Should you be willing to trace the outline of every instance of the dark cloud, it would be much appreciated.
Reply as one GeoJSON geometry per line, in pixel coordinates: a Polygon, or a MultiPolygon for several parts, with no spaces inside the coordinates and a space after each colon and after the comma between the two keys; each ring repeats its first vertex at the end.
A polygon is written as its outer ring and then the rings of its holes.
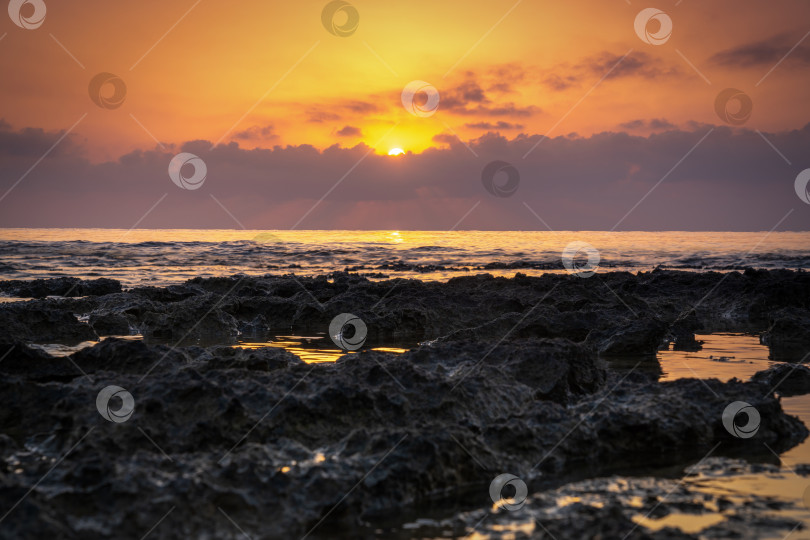
{"type": "Polygon", "coordinates": [[[343,102],[337,104],[336,107],[341,110],[356,114],[367,114],[375,112],[380,112],[384,109],[378,105],[367,101],[351,100],[343,102]]]}
{"type": "Polygon", "coordinates": [[[673,129],[677,126],[665,119],[659,119],[655,118],[650,120],[638,119],[622,123],[620,125],[623,129],[630,130],[638,130],[642,129],[653,130],[662,130],[673,129]]]}
{"type": "Polygon", "coordinates": [[[480,107],[472,111],[471,114],[496,117],[497,116],[517,118],[527,118],[539,113],[540,109],[534,106],[519,106],[510,102],[502,105],[489,107],[480,107]]]}
{"type": "Polygon", "coordinates": [[[515,83],[522,82],[527,78],[528,74],[524,65],[516,63],[510,63],[491,67],[487,72],[490,77],[498,81],[498,84],[505,84],[510,85],[515,83]]]}
{"type": "Polygon", "coordinates": [[[499,82],[493,84],[488,87],[488,91],[496,93],[502,93],[500,94],[510,93],[514,93],[515,90],[512,84],[508,82],[499,82]]]}
{"type": "Polygon", "coordinates": [[[372,102],[377,101],[385,103],[385,100],[379,96],[371,95],[368,101],[354,100],[347,100],[334,102],[325,106],[308,108],[306,111],[307,121],[313,123],[329,123],[338,122],[348,118],[357,118],[357,117],[385,111],[385,108],[372,102]]]}
{"type": "Polygon", "coordinates": [[[308,122],[315,123],[323,123],[336,122],[342,120],[342,116],[331,110],[315,109],[309,109],[306,113],[308,122]]]}
{"type": "Polygon", "coordinates": [[[435,142],[448,145],[458,143],[459,141],[458,137],[449,133],[441,133],[432,137],[432,141],[435,142]]]}
{"type": "MultiPolygon", "coordinates": [[[[641,136],[607,131],[587,137],[519,135],[511,139],[491,133],[465,143],[448,134],[437,137],[446,145],[396,159],[373,153],[363,144],[348,148],[333,146],[320,151],[309,145],[247,149],[234,142],[211,149],[209,141],[190,141],[178,147],[134,151],[110,162],[92,163],[81,155],[82,147],[67,138],[1,202],[0,227],[131,227],[159,200],[163,201],[140,223],[142,227],[197,228],[239,227],[211,196],[215,197],[247,228],[290,228],[316,204],[299,228],[356,228],[449,229],[474,206],[461,228],[524,230],[544,228],[522,203],[526,203],[556,230],[608,230],[644,197],[650,193],[620,226],[623,230],[769,230],[791,209],[795,209],[781,228],[805,230],[810,226],[810,208],[796,197],[792,183],[802,166],[790,166],[754,131],[694,124],[694,129],[672,129],[641,136]],[[167,171],[170,160],[180,150],[198,154],[207,164],[208,176],[201,190],[183,191],[170,182],[167,171]],[[517,194],[507,200],[490,197],[481,183],[481,169],[494,159],[509,162],[519,170],[521,181],[517,194]],[[710,129],[714,130],[684,160],[685,156],[710,129]],[[525,153],[537,144],[526,160],[525,153]]],[[[0,131],[0,193],[5,193],[42,155],[61,134],[32,129],[0,131]]],[[[810,146],[810,125],[800,130],[762,134],[796,165],[810,146]]]]}
{"type": "Polygon", "coordinates": [[[653,119],[648,122],[649,127],[656,130],[671,129],[675,128],[675,125],[671,123],[665,119],[653,119]]]}
{"type": "Polygon", "coordinates": [[[518,129],[522,129],[525,127],[520,124],[515,124],[503,121],[499,121],[496,123],[485,122],[469,123],[465,124],[466,127],[474,129],[491,130],[518,129]]]}
{"type": "Polygon", "coordinates": [[[483,89],[476,81],[466,81],[465,82],[451,90],[449,97],[445,99],[445,103],[448,104],[454,100],[461,104],[465,105],[470,103],[479,104],[487,104],[492,102],[486,95],[483,89]]]}
{"type": "Polygon", "coordinates": [[[682,71],[677,67],[669,64],[645,52],[635,51],[625,56],[606,51],[597,55],[591,56],[574,63],[561,63],[546,71],[540,78],[540,82],[553,90],[561,92],[585,84],[592,84],[603,77],[607,79],[629,78],[636,77],[646,79],[661,79],[681,75],[682,71]]]}
{"type": "Polygon", "coordinates": [[[637,119],[631,121],[625,122],[620,124],[620,127],[630,130],[640,129],[646,127],[646,121],[641,119],[637,119]]]}
{"type": "Polygon", "coordinates": [[[349,126],[347,125],[342,128],[336,132],[336,135],[343,137],[362,137],[362,131],[360,128],[353,126],[349,126]]]}
{"type": "Polygon", "coordinates": [[[454,114],[464,116],[495,117],[522,118],[530,117],[540,112],[540,109],[534,106],[520,106],[511,101],[507,102],[492,99],[477,80],[471,79],[475,76],[468,71],[466,80],[455,86],[441,90],[441,97],[440,106],[441,110],[454,114]]]}
{"type": "Polygon", "coordinates": [[[790,52],[793,47],[800,41],[802,35],[795,35],[779,34],[765,40],[741,45],[715,54],[710,58],[710,62],[721,66],[747,68],[774,65],[787,55],[784,62],[788,65],[810,65],[810,45],[803,43],[790,52]]]}
{"type": "Polygon", "coordinates": [[[519,106],[512,102],[505,103],[495,106],[485,106],[467,107],[459,105],[457,101],[451,99],[450,103],[444,103],[441,109],[457,115],[466,116],[503,117],[518,118],[528,118],[542,111],[537,107],[533,106],[519,106]]]}
{"type": "Polygon", "coordinates": [[[441,106],[443,110],[462,111],[466,111],[470,105],[479,106],[483,104],[487,104],[491,102],[487,97],[482,87],[476,81],[468,80],[458,85],[441,91],[441,106]]]}
{"type": "Polygon", "coordinates": [[[648,54],[643,52],[636,51],[628,54],[622,59],[622,55],[606,52],[586,60],[582,65],[594,76],[602,76],[610,72],[605,78],[640,77],[646,79],[659,79],[663,77],[673,76],[681,74],[680,69],[648,54]]]}
{"type": "Polygon", "coordinates": [[[268,141],[278,139],[278,135],[274,131],[274,126],[270,125],[265,126],[253,126],[245,130],[238,132],[234,135],[234,138],[240,140],[255,140],[268,141]]]}
{"type": "Polygon", "coordinates": [[[542,82],[556,91],[563,91],[579,84],[579,78],[572,75],[563,76],[553,72],[545,77],[542,82]]]}
{"type": "Polygon", "coordinates": [[[16,131],[12,130],[12,126],[4,120],[0,120],[0,156],[33,156],[40,157],[53,147],[49,155],[81,155],[84,151],[79,142],[80,138],[74,133],[65,136],[65,131],[48,132],[40,128],[26,128],[16,131]],[[54,146],[61,138],[60,145],[54,146]]]}

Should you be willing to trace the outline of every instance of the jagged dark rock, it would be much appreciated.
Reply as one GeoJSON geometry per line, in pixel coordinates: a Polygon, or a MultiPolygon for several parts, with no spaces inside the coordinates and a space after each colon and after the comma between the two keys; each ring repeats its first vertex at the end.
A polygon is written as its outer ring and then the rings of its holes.
{"type": "Polygon", "coordinates": [[[751,378],[754,381],[762,382],[769,385],[775,391],[784,396],[804,395],[810,393],[810,368],[804,365],[800,364],[779,363],[772,366],[766,370],[758,372],[751,378]]]}
{"type": "Polygon", "coordinates": [[[48,296],[65,296],[76,297],[92,295],[97,296],[119,292],[122,290],[120,282],[106,278],[101,278],[93,280],[85,280],[69,277],[42,279],[27,281],[18,280],[0,281],[0,292],[10,296],[25,298],[44,298],[48,296]]]}
{"type": "MultiPolygon", "coordinates": [[[[16,536],[89,532],[100,538],[113,538],[125,531],[146,531],[174,506],[163,529],[193,536],[237,537],[229,521],[214,519],[223,510],[249,534],[269,537],[303,535],[318,524],[320,538],[394,511],[456,499],[479,500],[494,476],[503,470],[513,471],[530,483],[564,477],[575,470],[596,476],[624,466],[663,465],[697,459],[722,442],[720,453],[748,453],[761,446],[731,436],[722,425],[722,411],[730,401],[745,400],[757,408],[763,420],[756,439],[781,452],[808,436],[803,424],[783,412],[778,401],[759,383],[682,380],[661,384],[645,378],[607,379],[592,349],[563,340],[517,340],[504,342],[488,353],[476,343],[447,343],[421,347],[400,355],[372,351],[346,355],[338,363],[307,365],[281,349],[243,350],[223,346],[174,348],[129,340],[109,339],[71,355],[72,362],[46,357],[19,344],[0,364],[0,391],[10,402],[0,416],[5,462],[24,471],[22,475],[5,468],[0,485],[0,502],[8,509],[40,479],[55,459],[68,454],[14,511],[9,530],[16,536]],[[96,410],[96,395],[108,384],[123,387],[134,396],[135,412],[124,424],[109,423],[96,410]],[[320,519],[338,504],[337,509],[319,526],[320,519]]],[[[630,523],[619,519],[612,527],[630,523]]]]}
{"type": "Polygon", "coordinates": [[[88,323],[99,336],[124,335],[129,335],[131,328],[129,322],[125,316],[119,313],[92,313],[88,319],[88,323]]]}
{"type": "MultiPolygon", "coordinates": [[[[231,519],[253,537],[300,537],[315,528],[309,538],[378,536],[377,524],[395,521],[401,526],[427,508],[442,514],[438,526],[464,534],[473,514],[456,515],[455,505],[481,510],[488,505],[488,485],[496,475],[508,470],[542,491],[534,500],[577,492],[572,475],[603,495],[602,508],[574,504],[553,512],[528,513],[560,538],[597,536],[684,538],[691,536],[669,528],[655,533],[635,525],[631,509],[603,478],[629,468],[680,467],[708,455],[766,460],[806,439],[808,431],[799,420],[786,414],[771,388],[787,366],[776,366],[747,382],[687,379],[659,383],[660,370],[631,369],[638,358],[655,367],[655,350],[669,340],[688,342],[697,333],[719,330],[762,332],[784,317],[799,323],[808,307],[810,279],[802,272],[687,273],[657,270],[636,275],[620,272],[584,279],[567,275],[503,278],[467,275],[441,284],[399,279],[380,283],[342,272],[314,278],[280,276],[197,279],[167,288],[144,287],[98,296],[0,304],[0,393],[7,403],[0,412],[0,508],[12,509],[1,530],[10,537],[140,537],[165,517],[149,537],[239,537],[231,519]],[[231,346],[242,334],[271,335],[295,331],[326,332],[334,315],[354,312],[370,330],[364,350],[325,364],[307,364],[281,348],[244,349],[231,346]],[[114,384],[132,394],[136,409],[128,421],[116,424],[103,418],[95,406],[100,390],[114,384]],[[753,439],[737,438],[724,427],[722,413],[734,400],[747,402],[759,412],[762,421],[753,439]],[[29,344],[89,340],[125,329],[142,332],[144,340],[109,338],[64,358],[51,357],[29,344]],[[616,362],[631,362],[626,372],[611,370],[600,356],[617,356],[616,362]],[[404,355],[367,349],[388,343],[405,344],[404,355]]],[[[755,499],[724,527],[707,529],[707,536],[785,534],[784,522],[762,518],[761,500],[755,499]]],[[[658,498],[673,487],[661,479],[633,485],[632,493],[658,498]]],[[[776,393],[805,388],[806,370],[796,369],[776,393]]],[[[428,536],[429,520],[407,529],[428,536]]],[[[718,468],[735,466],[727,458],[718,468]]]]}
{"type": "Polygon", "coordinates": [[[761,335],[761,342],[770,347],[774,359],[781,361],[806,361],[810,354],[810,310],[806,309],[788,308],[780,310],[773,314],[771,323],[767,330],[761,335]]]}
{"type": "MultiPolygon", "coordinates": [[[[369,328],[368,345],[391,343],[417,343],[430,340],[487,340],[561,337],[590,346],[604,355],[651,356],[666,340],[673,340],[678,348],[695,348],[694,333],[715,331],[766,332],[764,339],[775,346],[803,347],[806,317],[810,306],[810,274],[790,271],[749,271],[724,274],[656,270],[633,275],[626,272],[600,274],[587,280],[563,274],[531,277],[520,274],[511,279],[480,275],[454,278],[445,283],[401,279],[379,282],[341,272],[315,278],[239,276],[191,280],[185,284],[163,288],[139,287],[123,293],[77,299],[50,300],[18,306],[0,305],[0,312],[49,309],[89,315],[100,334],[123,331],[125,325],[142,333],[149,342],[231,343],[242,333],[258,335],[295,331],[323,331],[336,314],[350,312],[362,318],[369,328]]],[[[5,331],[11,338],[41,341],[46,338],[36,330],[13,327],[5,331]]]]}
{"type": "Polygon", "coordinates": [[[88,340],[95,340],[98,336],[88,324],[80,322],[71,311],[63,308],[58,302],[44,301],[31,301],[31,302],[0,305],[0,341],[33,341],[41,343],[51,343],[55,342],[76,343],[88,340]]]}

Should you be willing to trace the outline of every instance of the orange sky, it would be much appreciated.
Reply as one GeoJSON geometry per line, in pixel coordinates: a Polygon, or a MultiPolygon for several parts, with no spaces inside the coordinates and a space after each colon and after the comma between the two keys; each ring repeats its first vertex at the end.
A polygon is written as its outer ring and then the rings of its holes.
{"type": "Polygon", "coordinates": [[[634,120],[661,119],[679,128],[690,122],[720,123],[712,106],[717,92],[731,85],[749,94],[756,106],[746,127],[771,132],[802,127],[808,120],[806,43],[757,85],[774,64],[766,55],[768,42],[789,48],[810,29],[810,3],[800,0],[778,2],[779,9],[756,2],[663,1],[655,5],[673,18],[673,34],[667,43],[655,47],[640,40],[632,27],[637,13],[650,5],[620,0],[581,2],[436,0],[400,2],[353,0],[361,19],[357,31],[347,38],[329,34],[320,21],[325,1],[141,1],[134,3],[91,1],[48,2],[45,23],[36,30],[18,29],[7,16],[0,25],[0,71],[0,117],[16,128],[67,129],[88,112],[76,129],[94,161],[113,159],[134,149],[155,147],[153,137],[170,144],[196,139],[236,141],[244,148],[297,144],[352,146],[362,141],[384,154],[396,146],[414,152],[442,144],[433,138],[444,133],[470,140],[493,130],[511,139],[520,134],[588,134],[608,130],[647,134],[651,127],[627,125],[634,120]],[[96,108],[88,96],[88,81],[100,71],[116,74],[127,83],[126,101],[118,110],[96,108]],[[442,96],[437,114],[426,118],[412,116],[401,105],[400,92],[412,79],[432,83],[442,96]],[[723,62],[718,53],[764,43],[766,59],[755,63],[757,50],[723,62]],[[621,56],[633,50],[613,74],[578,103],[621,56]],[[696,73],[689,61],[710,81],[696,73]]]}

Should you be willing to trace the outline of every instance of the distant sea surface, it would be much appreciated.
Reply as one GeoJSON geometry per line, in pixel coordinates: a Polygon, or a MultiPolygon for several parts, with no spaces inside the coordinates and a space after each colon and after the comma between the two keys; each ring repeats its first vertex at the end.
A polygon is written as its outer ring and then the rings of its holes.
{"type": "Polygon", "coordinates": [[[532,275],[565,271],[560,262],[563,249],[573,241],[587,242],[600,252],[601,260],[599,271],[627,270],[634,272],[659,267],[700,271],[712,270],[725,271],[747,267],[805,269],[810,265],[810,232],[610,232],[356,231],[163,230],[67,229],[0,229],[0,279],[27,279],[66,276],[85,278],[107,277],[120,280],[125,286],[175,284],[197,276],[284,274],[319,275],[347,269],[377,279],[400,277],[437,280],[478,273],[511,276],[518,272],[532,275]]]}

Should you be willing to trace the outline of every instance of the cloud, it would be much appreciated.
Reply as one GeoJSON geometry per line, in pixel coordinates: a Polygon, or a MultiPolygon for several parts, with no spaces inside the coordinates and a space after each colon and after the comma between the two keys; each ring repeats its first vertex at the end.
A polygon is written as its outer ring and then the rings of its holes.
{"type": "MultiPolygon", "coordinates": [[[[441,90],[440,110],[462,116],[525,118],[530,117],[540,112],[539,108],[533,105],[522,106],[510,101],[495,100],[484,89],[473,72],[467,72],[465,80],[454,86],[441,90]]],[[[495,82],[496,93],[504,93],[503,90],[512,89],[495,82]]]]}
{"type": "Polygon", "coordinates": [[[541,83],[554,90],[561,92],[586,83],[591,84],[603,77],[607,79],[632,78],[634,77],[649,80],[679,76],[683,73],[678,67],[665,63],[662,59],[654,57],[647,53],[638,51],[632,52],[625,56],[607,51],[587,57],[573,63],[565,62],[557,65],[543,73],[539,79],[541,83]]]}
{"type": "Polygon", "coordinates": [[[274,131],[274,126],[270,125],[264,126],[254,126],[239,132],[234,135],[234,138],[240,140],[259,140],[266,141],[275,140],[279,138],[277,134],[274,131]]]}
{"type": "Polygon", "coordinates": [[[544,78],[542,82],[556,91],[563,91],[579,84],[579,77],[572,75],[568,75],[564,76],[557,73],[551,73],[544,78]]]}
{"type": "MultiPolygon", "coordinates": [[[[459,227],[471,229],[542,230],[543,226],[522,203],[528,205],[556,230],[608,230],[641,200],[620,227],[626,230],[770,230],[789,210],[795,210],[781,227],[804,230],[810,227],[810,209],[795,197],[793,182],[801,167],[790,166],[754,131],[696,124],[688,129],[671,129],[642,136],[607,131],[587,137],[563,136],[546,139],[538,135],[520,134],[512,138],[490,133],[465,143],[447,134],[438,137],[447,145],[396,159],[374,153],[363,143],[349,148],[334,145],[321,151],[309,145],[246,149],[233,142],[212,149],[209,141],[190,141],[176,147],[134,151],[108,162],[90,163],[78,142],[68,136],[15,187],[0,204],[0,227],[131,227],[158,201],[162,201],[142,221],[139,227],[198,228],[239,227],[228,212],[249,228],[290,228],[303,218],[298,228],[390,228],[447,230],[474,207],[459,227]],[[166,170],[173,156],[182,150],[196,154],[207,164],[208,175],[201,190],[183,191],[172,183],[166,170]],[[520,173],[520,185],[515,196],[505,199],[491,197],[481,183],[483,167],[495,159],[512,163],[520,173]],[[709,131],[714,129],[699,146],[690,151],[709,131]],[[524,160],[525,153],[536,144],[536,149],[524,160]],[[224,212],[211,195],[229,210],[224,212]]],[[[29,128],[0,131],[0,193],[5,193],[62,134],[29,128]]],[[[799,163],[810,144],[810,124],[799,130],[764,134],[792,163],[799,163]]]]}
{"type": "Polygon", "coordinates": [[[379,105],[375,103],[381,101],[378,96],[371,95],[367,100],[341,100],[330,103],[326,106],[314,107],[307,108],[306,114],[309,122],[316,123],[324,123],[340,121],[347,117],[355,118],[357,117],[385,111],[385,107],[379,105]]]}
{"type": "Polygon", "coordinates": [[[338,108],[355,114],[366,114],[383,111],[384,109],[378,105],[369,101],[351,100],[340,102],[337,105],[338,108]]]}
{"type": "Polygon", "coordinates": [[[504,64],[491,66],[487,71],[487,76],[496,81],[490,88],[490,90],[497,91],[510,91],[511,84],[522,82],[527,78],[528,73],[525,65],[520,63],[508,63],[504,64]]]}
{"type": "Polygon", "coordinates": [[[761,41],[743,44],[717,53],[710,58],[710,62],[722,66],[744,68],[773,65],[785,58],[784,62],[788,65],[810,65],[810,46],[803,44],[790,51],[800,40],[800,36],[784,34],[780,34],[761,41]]]}
{"type": "Polygon", "coordinates": [[[455,135],[448,133],[440,133],[432,137],[432,141],[438,143],[450,145],[459,142],[459,138],[455,135]]]}
{"type": "Polygon", "coordinates": [[[362,137],[362,131],[359,127],[351,126],[347,125],[342,128],[336,132],[336,135],[343,137],[362,137]]]}
{"type": "Polygon", "coordinates": [[[471,80],[467,80],[450,91],[445,99],[445,104],[457,103],[464,106],[470,103],[479,104],[486,104],[492,102],[486,95],[483,89],[477,82],[471,80]]]}
{"type": "Polygon", "coordinates": [[[520,129],[524,129],[524,126],[520,124],[515,124],[503,121],[499,121],[496,123],[485,122],[469,123],[465,124],[466,127],[474,129],[491,130],[520,129]]]}
{"type": "Polygon", "coordinates": [[[676,126],[667,120],[654,118],[649,120],[639,119],[634,120],[622,123],[619,126],[627,130],[633,130],[633,131],[642,129],[653,130],[663,130],[674,129],[676,126]]]}
{"type": "Polygon", "coordinates": [[[48,132],[40,128],[26,128],[16,131],[4,119],[0,119],[0,156],[14,156],[29,157],[34,156],[39,157],[43,155],[52,147],[50,155],[81,155],[84,151],[79,142],[79,136],[73,133],[63,137],[65,132],[61,131],[48,132]],[[62,139],[60,144],[54,147],[55,143],[62,139]]]}
{"type": "Polygon", "coordinates": [[[648,123],[649,127],[653,129],[672,129],[676,126],[665,119],[651,119],[648,123]]]}
{"type": "Polygon", "coordinates": [[[495,93],[505,94],[508,93],[513,93],[516,91],[512,83],[508,82],[498,82],[493,84],[488,87],[488,91],[495,93]]]}
{"type": "Polygon", "coordinates": [[[308,122],[313,123],[323,123],[336,122],[342,120],[342,116],[333,111],[329,110],[309,108],[306,113],[308,122]]]}
{"type": "Polygon", "coordinates": [[[679,75],[682,71],[674,66],[665,64],[662,60],[653,57],[647,53],[635,51],[624,56],[608,52],[587,59],[582,65],[587,70],[593,75],[604,75],[610,71],[606,78],[639,77],[646,79],[658,79],[665,77],[679,75]]]}

